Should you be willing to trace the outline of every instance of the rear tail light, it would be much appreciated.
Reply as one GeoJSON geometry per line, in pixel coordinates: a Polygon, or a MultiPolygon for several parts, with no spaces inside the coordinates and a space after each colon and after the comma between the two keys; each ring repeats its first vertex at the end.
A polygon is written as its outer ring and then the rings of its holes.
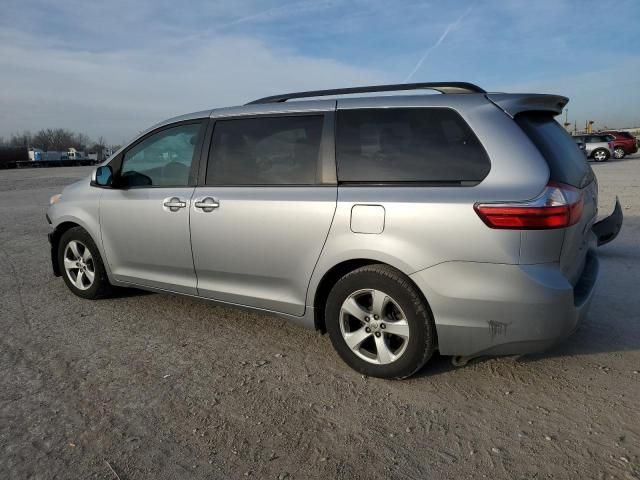
{"type": "Polygon", "coordinates": [[[497,229],[519,229],[523,230],[564,228],[575,224],[581,219],[583,208],[582,191],[571,186],[554,182],[550,182],[540,195],[534,199],[525,202],[505,203],[492,203],[476,204],[473,208],[487,226],[497,229]]]}
{"type": "Polygon", "coordinates": [[[608,142],[608,145],[611,150],[615,149],[614,148],[614,143],[612,142],[608,142]]]}

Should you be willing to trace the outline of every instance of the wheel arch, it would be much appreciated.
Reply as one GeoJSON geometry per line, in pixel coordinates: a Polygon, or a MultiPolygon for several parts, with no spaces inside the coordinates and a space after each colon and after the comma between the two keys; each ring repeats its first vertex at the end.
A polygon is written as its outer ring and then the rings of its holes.
{"type": "MultiPolygon", "coordinates": [[[[367,265],[384,265],[394,269],[404,275],[411,284],[415,287],[431,316],[433,317],[433,313],[427,299],[422,291],[409,275],[396,266],[384,261],[368,258],[356,258],[342,261],[330,268],[324,273],[315,290],[313,303],[314,309],[314,328],[323,334],[326,333],[325,315],[325,305],[330,292],[333,287],[338,280],[350,272],[367,265]]],[[[436,337],[436,346],[437,344],[437,335],[436,337]]]]}
{"type": "Polygon", "coordinates": [[[58,249],[60,240],[63,234],[69,230],[76,227],[80,227],[84,229],[84,227],[78,223],[71,221],[67,220],[57,224],[53,230],[50,235],[51,249],[51,258],[53,271],[56,276],[61,276],[61,272],[59,263],[58,258],[58,249]]]}
{"type": "Polygon", "coordinates": [[[618,145],[614,145],[612,154],[615,156],[616,149],[617,150],[622,150],[623,154],[621,158],[622,158],[627,155],[627,148],[622,144],[618,145]]]}
{"type": "Polygon", "coordinates": [[[52,267],[55,275],[60,276],[61,272],[57,253],[60,239],[64,233],[73,228],[78,227],[82,228],[93,240],[103,261],[108,277],[111,278],[111,274],[109,266],[105,256],[99,236],[99,230],[93,232],[89,225],[84,222],[80,219],[74,216],[65,216],[58,220],[53,226],[53,229],[50,234],[51,252],[52,267]]]}
{"type": "Polygon", "coordinates": [[[611,152],[607,149],[603,147],[598,147],[591,152],[590,158],[595,158],[595,154],[598,152],[603,152],[606,154],[607,158],[611,156],[612,152],[611,152]]]}

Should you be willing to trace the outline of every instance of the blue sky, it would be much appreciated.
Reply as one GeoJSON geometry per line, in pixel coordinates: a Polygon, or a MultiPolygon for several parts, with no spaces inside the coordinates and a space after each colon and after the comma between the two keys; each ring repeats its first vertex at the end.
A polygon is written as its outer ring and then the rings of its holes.
{"type": "Polygon", "coordinates": [[[111,0],[96,2],[85,0],[0,0],[0,137],[19,130],[62,126],[119,144],[162,118],[196,110],[242,103],[261,96],[285,91],[410,81],[471,81],[490,91],[525,91],[559,93],[570,97],[569,119],[583,125],[588,117],[601,127],[640,126],[640,0],[577,0],[399,1],[377,0],[227,1],[111,0]]]}

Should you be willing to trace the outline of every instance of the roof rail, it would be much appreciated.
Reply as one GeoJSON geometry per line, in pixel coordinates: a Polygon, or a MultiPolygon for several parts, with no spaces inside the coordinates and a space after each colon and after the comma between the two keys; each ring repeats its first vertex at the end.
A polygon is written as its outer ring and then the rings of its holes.
{"type": "Polygon", "coordinates": [[[253,104],[280,103],[291,99],[363,93],[428,89],[438,91],[444,94],[479,93],[487,93],[483,89],[473,84],[465,82],[430,82],[426,83],[412,83],[381,85],[332,89],[289,93],[265,97],[250,102],[246,105],[253,104]]]}

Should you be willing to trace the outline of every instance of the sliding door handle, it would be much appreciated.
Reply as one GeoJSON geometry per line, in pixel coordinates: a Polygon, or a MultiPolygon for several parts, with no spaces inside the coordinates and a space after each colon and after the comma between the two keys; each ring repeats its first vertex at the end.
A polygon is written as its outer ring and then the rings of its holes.
{"type": "Polygon", "coordinates": [[[183,208],[185,208],[187,204],[186,202],[177,197],[170,197],[172,198],[168,198],[163,201],[163,206],[167,209],[172,212],[176,212],[183,208]]]}
{"type": "Polygon", "coordinates": [[[194,202],[194,207],[208,213],[219,207],[219,202],[212,197],[206,197],[202,199],[194,202]]]}

